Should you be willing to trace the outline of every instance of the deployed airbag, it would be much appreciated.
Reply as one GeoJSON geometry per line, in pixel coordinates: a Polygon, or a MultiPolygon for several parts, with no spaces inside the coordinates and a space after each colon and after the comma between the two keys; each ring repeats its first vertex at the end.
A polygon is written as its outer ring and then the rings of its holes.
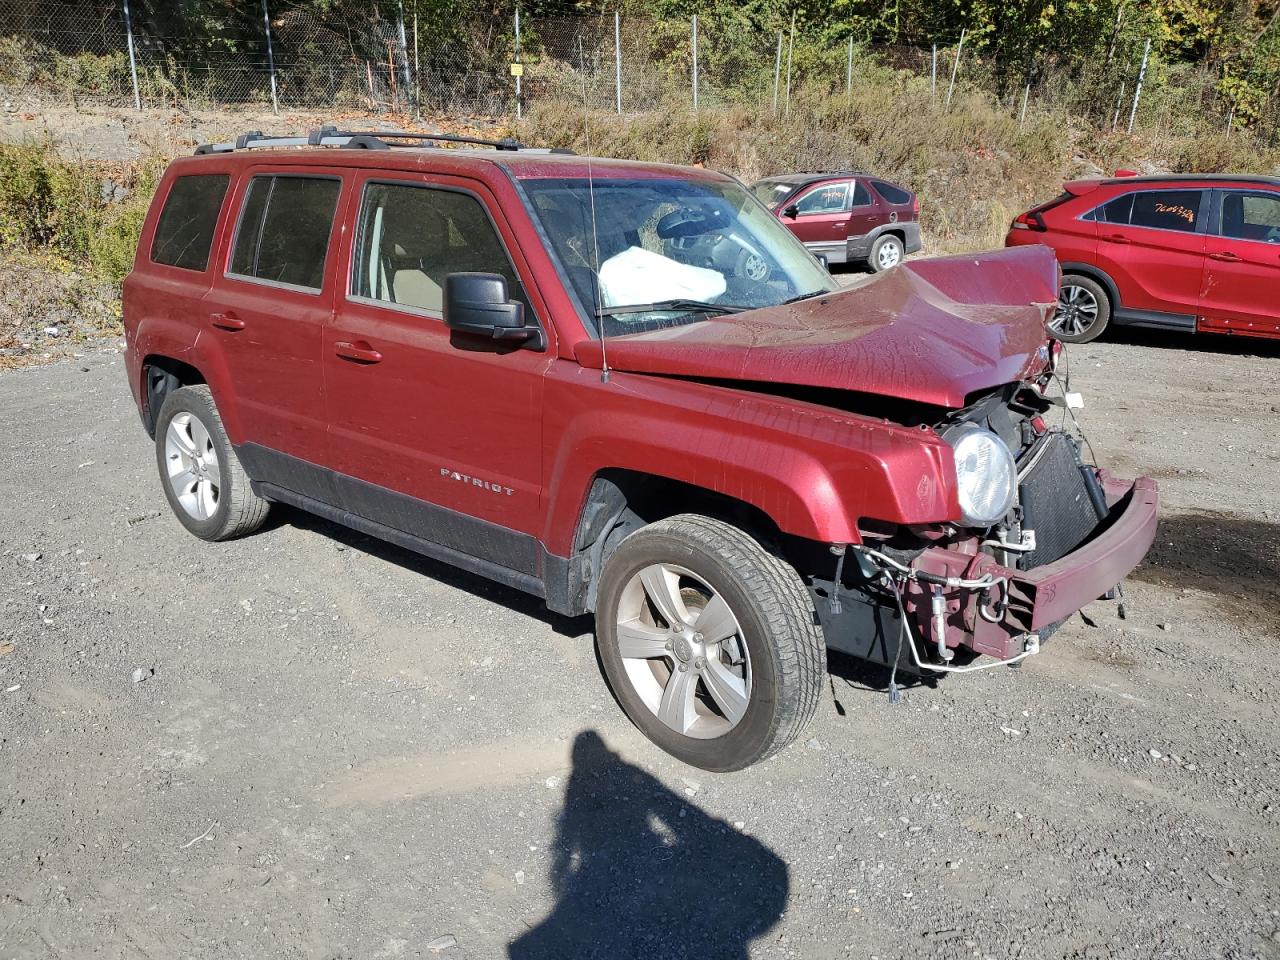
{"type": "Polygon", "coordinates": [[[726,292],[726,281],[724,275],[714,270],[684,264],[664,256],[633,246],[607,259],[600,267],[599,274],[602,303],[603,307],[653,303],[676,299],[710,301],[726,292]]]}

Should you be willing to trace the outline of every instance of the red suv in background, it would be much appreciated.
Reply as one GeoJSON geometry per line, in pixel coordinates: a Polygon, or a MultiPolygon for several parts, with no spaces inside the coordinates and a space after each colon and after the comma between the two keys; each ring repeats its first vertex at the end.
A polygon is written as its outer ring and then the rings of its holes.
{"type": "Polygon", "coordinates": [[[1280,307],[1276,294],[1280,280],[1280,178],[1221,175],[1151,176],[1067,181],[1063,195],[1014,219],[1005,243],[1010,246],[1043,243],[1054,249],[1063,272],[1059,309],[1050,322],[1051,332],[1064,341],[1081,343],[1096,339],[1110,323],[1188,331],[1280,338],[1280,307]]]}
{"type": "Polygon", "coordinates": [[[864,263],[876,273],[900,264],[906,254],[921,250],[918,197],[907,189],[861,172],[825,172],[784,174],[755,182],[750,189],[811,252],[830,263],[864,263]]]}

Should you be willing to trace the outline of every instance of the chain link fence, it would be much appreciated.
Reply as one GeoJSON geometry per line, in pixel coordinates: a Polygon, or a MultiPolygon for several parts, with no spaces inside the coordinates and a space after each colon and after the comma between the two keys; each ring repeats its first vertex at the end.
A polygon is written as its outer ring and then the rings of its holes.
{"type": "MultiPolygon", "coordinates": [[[[952,37],[947,42],[873,46],[831,42],[782,22],[767,31],[745,19],[642,19],[614,14],[482,20],[447,35],[419,22],[416,0],[404,0],[389,17],[371,0],[369,17],[358,23],[328,21],[312,7],[296,7],[291,0],[242,0],[240,28],[234,36],[184,35],[130,19],[125,0],[0,0],[0,105],[9,110],[35,109],[49,103],[191,109],[238,106],[488,117],[518,116],[537,102],[555,99],[630,114],[682,102],[694,106],[770,103],[783,112],[800,84],[817,82],[836,94],[855,82],[855,68],[868,60],[930,85],[937,101],[950,103],[953,88],[978,87],[997,97],[1020,122],[1038,110],[1059,110],[1091,121],[1099,130],[1124,129],[1132,106],[1138,65],[1131,54],[1081,68],[1044,62],[1011,88],[1008,75],[952,37]],[[257,7],[256,20],[245,19],[244,10],[257,7]]],[[[1211,76],[1187,77],[1181,89],[1156,87],[1154,69],[1137,115],[1150,126],[1171,130],[1188,117],[1203,125],[1205,116],[1221,115],[1223,133],[1231,129],[1230,109],[1216,98],[1211,76]]],[[[1253,132],[1274,141],[1278,107],[1273,101],[1253,132]]]]}

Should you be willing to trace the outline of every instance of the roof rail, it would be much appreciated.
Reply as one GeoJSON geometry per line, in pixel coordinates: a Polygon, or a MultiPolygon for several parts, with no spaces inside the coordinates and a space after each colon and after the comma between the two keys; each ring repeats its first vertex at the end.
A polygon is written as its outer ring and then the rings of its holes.
{"type": "Polygon", "coordinates": [[[416,148],[433,147],[436,142],[467,144],[493,147],[497,151],[516,151],[540,153],[573,153],[559,148],[528,148],[511,138],[497,140],[450,134],[418,133],[402,131],[359,131],[341,130],[334,126],[323,126],[308,132],[305,136],[291,135],[281,136],[264,134],[261,130],[249,131],[237,137],[234,142],[203,144],[196,148],[195,155],[227,153],[243,150],[311,146],[360,149],[416,148]]]}

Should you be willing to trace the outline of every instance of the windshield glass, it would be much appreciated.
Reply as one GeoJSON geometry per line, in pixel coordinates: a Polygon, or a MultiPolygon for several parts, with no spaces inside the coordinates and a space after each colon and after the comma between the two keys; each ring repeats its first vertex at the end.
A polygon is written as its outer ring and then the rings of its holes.
{"type": "Polygon", "coordinates": [[[796,185],[792,182],[766,179],[753,183],[750,188],[753,195],[771,210],[775,208],[794,190],[796,185]]]}
{"type": "Polygon", "coordinates": [[[835,281],[790,233],[737,182],[656,178],[594,179],[596,237],[593,245],[591,199],[586,178],[522,180],[534,215],[541,224],[585,313],[589,328],[608,336],[638,333],[777,304],[836,289],[835,281]]]}

